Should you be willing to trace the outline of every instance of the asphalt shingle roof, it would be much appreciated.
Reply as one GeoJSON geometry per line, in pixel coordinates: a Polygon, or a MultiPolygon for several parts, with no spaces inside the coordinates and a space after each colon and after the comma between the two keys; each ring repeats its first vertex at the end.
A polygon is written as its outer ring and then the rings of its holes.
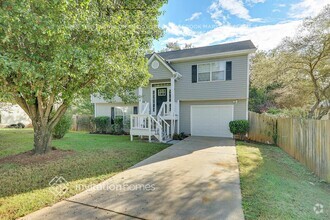
{"type": "MultiPolygon", "coordinates": [[[[187,49],[171,51],[166,52],[156,53],[166,60],[176,59],[181,58],[199,56],[204,55],[208,55],[220,53],[238,51],[243,50],[256,49],[255,45],[253,44],[251,40],[245,40],[247,41],[243,41],[228,43],[211,46],[202,47],[187,49]]],[[[152,54],[148,54],[147,56],[149,59],[152,54]]]]}

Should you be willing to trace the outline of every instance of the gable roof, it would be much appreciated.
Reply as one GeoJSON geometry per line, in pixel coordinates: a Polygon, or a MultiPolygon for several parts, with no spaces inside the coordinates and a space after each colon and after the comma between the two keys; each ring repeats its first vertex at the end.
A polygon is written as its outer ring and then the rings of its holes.
{"type": "Polygon", "coordinates": [[[177,76],[181,76],[182,75],[178,73],[165,59],[158,54],[154,52],[149,58],[148,56],[149,61],[148,59],[148,65],[150,65],[151,61],[155,58],[159,60],[173,75],[179,77],[177,76]]]}
{"type": "MultiPolygon", "coordinates": [[[[245,51],[248,52],[246,53],[255,51],[256,49],[255,45],[253,44],[251,40],[245,40],[247,41],[243,41],[228,43],[211,46],[208,46],[195,48],[179,50],[164,52],[156,53],[160,56],[165,60],[173,60],[191,57],[196,57],[200,56],[213,55],[223,53],[237,52],[241,52],[245,51]]],[[[153,55],[148,53],[147,58],[149,58],[153,55]]]]}

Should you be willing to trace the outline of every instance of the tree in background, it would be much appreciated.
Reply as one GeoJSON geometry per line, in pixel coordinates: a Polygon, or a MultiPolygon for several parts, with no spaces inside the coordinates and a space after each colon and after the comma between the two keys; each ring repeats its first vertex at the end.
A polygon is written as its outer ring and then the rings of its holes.
{"type": "Polygon", "coordinates": [[[305,88],[306,92],[310,92],[311,101],[310,101],[309,118],[313,118],[320,119],[330,111],[330,105],[326,106],[322,106],[322,103],[329,102],[330,98],[330,5],[327,5],[319,15],[314,18],[309,18],[304,21],[302,26],[298,30],[297,34],[292,38],[286,38],[279,48],[282,58],[284,66],[286,69],[285,73],[287,76],[287,84],[297,84],[301,89],[305,88]]]}
{"type": "Polygon", "coordinates": [[[253,64],[251,70],[251,89],[256,89],[267,90],[267,97],[272,97],[276,108],[298,108],[305,109],[309,112],[308,117],[313,118],[320,119],[330,111],[330,107],[329,103],[330,97],[330,8],[328,5],[319,15],[314,18],[306,18],[294,37],[284,39],[281,45],[277,48],[268,52],[258,52],[253,59],[253,64]]]}
{"type": "Polygon", "coordinates": [[[51,1],[29,0],[2,0],[0,10],[0,93],[8,95],[18,103],[30,117],[34,128],[34,151],[38,154],[46,153],[50,148],[52,130],[74,100],[79,96],[98,92],[112,98],[115,94],[123,96],[147,82],[148,78],[147,62],[144,54],[155,38],[159,38],[162,32],[158,27],[158,22],[157,18],[160,14],[159,9],[167,0],[136,0],[118,1],[106,0],[102,1],[92,0],[65,0],[51,1]]]}
{"type": "Polygon", "coordinates": [[[91,97],[88,93],[87,95],[81,96],[73,101],[72,104],[69,109],[71,113],[75,115],[75,114],[86,115],[94,115],[94,105],[95,104],[91,103],[91,97]]]}
{"type": "Polygon", "coordinates": [[[166,44],[166,48],[162,49],[160,52],[174,51],[175,50],[188,49],[193,48],[193,45],[191,44],[187,44],[187,43],[182,47],[181,48],[178,42],[169,42],[166,44]]]}

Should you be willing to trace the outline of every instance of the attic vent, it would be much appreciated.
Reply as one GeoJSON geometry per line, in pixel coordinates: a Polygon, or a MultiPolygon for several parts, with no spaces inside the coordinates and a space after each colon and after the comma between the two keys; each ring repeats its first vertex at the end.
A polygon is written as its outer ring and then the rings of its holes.
{"type": "Polygon", "coordinates": [[[151,65],[153,69],[157,69],[159,66],[159,62],[156,60],[154,60],[151,65]]]}

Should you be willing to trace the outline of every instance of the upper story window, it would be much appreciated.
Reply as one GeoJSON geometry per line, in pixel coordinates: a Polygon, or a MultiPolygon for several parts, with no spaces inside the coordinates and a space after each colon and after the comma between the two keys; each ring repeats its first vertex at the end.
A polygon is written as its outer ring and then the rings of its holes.
{"type": "Polygon", "coordinates": [[[220,80],[221,81],[225,80],[225,77],[226,63],[223,61],[219,62],[216,62],[200,64],[197,65],[197,76],[198,82],[218,81],[220,80]]]}

